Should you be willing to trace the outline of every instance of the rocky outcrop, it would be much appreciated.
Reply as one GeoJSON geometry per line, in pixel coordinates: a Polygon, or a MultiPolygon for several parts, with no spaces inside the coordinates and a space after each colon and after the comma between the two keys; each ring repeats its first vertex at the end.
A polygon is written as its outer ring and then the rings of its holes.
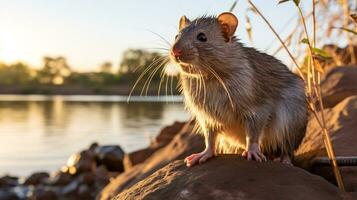
{"type": "Polygon", "coordinates": [[[311,174],[299,168],[289,166],[275,162],[260,163],[247,161],[239,156],[233,156],[227,155],[214,158],[203,165],[187,168],[182,160],[175,161],[164,167],[147,178],[137,183],[130,188],[117,195],[114,199],[138,200],[145,199],[180,199],[199,200],[203,199],[207,200],[260,199],[294,199],[298,200],[305,199],[340,199],[349,195],[338,192],[338,188],[332,185],[322,178],[311,174]]]}
{"type": "MultiPolygon", "coordinates": [[[[356,149],[357,134],[355,131],[357,128],[357,96],[353,96],[347,98],[331,109],[325,109],[325,115],[327,123],[328,131],[331,137],[336,156],[357,156],[357,147],[356,149]]],[[[311,118],[308,124],[307,134],[299,148],[295,154],[295,158],[296,164],[316,174],[323,176],[329,181],[334,182],[334,178],[332,170],[330,166],[313,166],[312,162],[315,157],[327,156],[324,144],[323,135],[322,135],[320,126],[315,118],[311,118]]],[[[340,168],[346,187],[346,191],[357,191],[357,167],[342,166],[340,168]]]]}
{"type": "Polygon", "coordinates": [[[123,171],[123,162],[124,152],[118,145],[109,145],[101,146],[97,144],[93,144],[90,148],[74,154],[69,158],[66,165],[62,167],[59,171],[55,172],[50,175],[46,172],[38,172],[34,173],[28,177],[22,182],[16,177],[5,176],[0,179],[0,200],[7,200],[17,199],[21,200],[27,199],[34,200],[53,200],[57,199],[72,200],[78,199],[85,200],[94,199],[104,186],[109,183],[110,179],[116,176],[123,171]]]}
{"type": "Polygon", "coordinates": [[[323,50],[331,56],[331,59],[327,60],[323,65],[324,65],[325,72],[333,68],[336,68],[336,66],[343,66],[351,64],[353,60],[357,60],[357,46],[355,45],[348,45],[344,47],[340,47],[332,44],[328,44],[323,46],[323,50]]]}
{"type": "Polygon", "coordinates": [[[142,163],[134,166],[129,170],[121,174],[110,182],[103,190],[96,199],[109,200],[117,194],[149,176],[153,173],[174,160],[183,159],[187,156],[194,152],[198,152],[204,149],[204,145],[202,137],[196,134],[192,134],[192,130],[193,126],[191,123],[186,123],[182,128],[175,136],[170,143],[161,149],[157,151],[151,156],[142,163]]]}
{"type": "Polygon", "coordinates": [[[148,158],[155,152],[168,144],[176,135],[183,127],[186,123],[184,122],[178,122],[176,121],[171,125],[164,127],[160,132],[156,138],[152,142],[149,147],[132,152],[125,155],[124,160],[124,166],[125,170],[129,170],[132,166],[139,164],[143,162],[148,158]]]}
{"type": "Polygon", "coordinates": [[[344,99],[350,96],[357,95],[357,66],[348,66],[346,67],[337,67],[332,69],[326,74],[325,78],[321,83],[321,92],[323,95],[323,100],[325,108],[332,108],[344,99]]]}

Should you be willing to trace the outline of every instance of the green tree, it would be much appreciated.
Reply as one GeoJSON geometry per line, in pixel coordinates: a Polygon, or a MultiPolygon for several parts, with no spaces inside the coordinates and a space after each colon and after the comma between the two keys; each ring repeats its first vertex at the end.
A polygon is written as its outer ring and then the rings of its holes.
{"type": "Polygon", "coordinates": [[[66,58],[60,56],[58,57],[44,57],[43,60],[43,68],[38,72],[38,76],[37,76],[40,83],[47,84],[63,84],[65,80],[71,73],[71,69],[69,65],[67,63],[66,58]]]}
{"type": "Polygon", "coordinates": [[[140,49],[129,49],[124,52],[123,55],[119,68],[119,74],[132,74],[136,75],[141,73],[144,69],[148,67],[154,62],[158,59],[161,59],[162,56],[159,53],[155,52],[151,52],[140,49]]]}
{"type": "Polygon", "coordinates": [[[110,62],[107,61],[103,63],[100,65],[100,71],[103,73],[112,73],[113,71],[113,64],[110,62]]]}
{"type": "Polygon", "coordinates": [[[8,85],[15,84],[26,84],[32,81],[31,71],[29,67],[23,63],[19,62],[17,63],[9,65],[1,64],[0,65],[0,84],[4,84],[8,85]]]}

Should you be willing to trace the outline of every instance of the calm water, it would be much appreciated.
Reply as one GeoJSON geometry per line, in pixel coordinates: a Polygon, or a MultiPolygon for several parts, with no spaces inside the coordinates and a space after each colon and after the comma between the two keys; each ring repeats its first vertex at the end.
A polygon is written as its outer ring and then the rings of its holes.
{"type": "Polygon", "coordinates": [[[155,136],[162,126],[169,124],[176,120],[186,120],[190,117],[184,110],[180,97],[168,98],[169,104],[163,98],[158,101],[157,97],[142,98],[138,97],[133,97],[130,104],[126,104],[126,97],[116,96],[42,96],[38,95],[32,96],[0,96],[0,176],[6,173],[17,175],[26,175],[34,171],[43,170],[51,172],[60,168],[71,154],[89,146],[94,140],[102,144],[119,144],[127,153],[147,146],[151,138],[155,136]]]}

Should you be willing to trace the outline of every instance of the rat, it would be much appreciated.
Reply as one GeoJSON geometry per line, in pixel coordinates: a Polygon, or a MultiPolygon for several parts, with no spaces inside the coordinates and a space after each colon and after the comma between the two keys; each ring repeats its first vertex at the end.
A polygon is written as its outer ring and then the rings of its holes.
{"type": "Polygon", "coordinates": [[[218,138],[222,137],[231,144],[240,147],[243,151],[242,156],[248,160],[263,161],[270,159],[290,164],[294,152],[298,147],[305,135],[308,115],[307,99],[303,80],[280,61],[274,57],[249,47],[245,47],[234,35],[239,22],[236,16],[228,11],[216,16],[204,16],[191,21],[183,15],[179,20],[179,31],[170,49],[170,57],[179,67],[179,74],[180,90],[184,97],[184,104],[196,120],[198,126],[205,139],[205,149],[201,152],[186,157],[185,162],[188,167],[203,163],[217,154],[218,138]]]}

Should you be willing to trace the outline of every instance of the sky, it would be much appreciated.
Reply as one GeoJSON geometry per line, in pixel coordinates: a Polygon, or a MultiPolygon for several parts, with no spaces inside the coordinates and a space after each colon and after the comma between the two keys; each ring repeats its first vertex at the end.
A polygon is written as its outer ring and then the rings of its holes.
{"type": "MultiPolygon", "coordinates": [[[[116,68],[119,64],[122,53],[129,48],[142,48],[150,50],[164,46],[155,33],[159,34],[172,42],[177,31],[179,17],[185,15],[190,19],[206,14],[213,14],[217,15],[224,11],[228,11],[235,0],[120,0],[63,0],[59,1],[51,0],[33,0],[29,1],[17,0],[0,0],[0,61],[7,63],[21,61],[35,67],[41,67],[43,56],[65,56],[69,64],[75,71],[87,71],[99,69],[100,64],[106,61],[111,61],[116,68]]],[[[271,22],[276,30],[281,30],[291,17],[296,16],[296,10],[291,2],[277,6],[277,0],[252,0],[271,22]]],[[[264,23],[258,16],[250,14],[253,27],[254,47],[263,51],[273,42],[277,40],[264,23]]],[[[247,0],[239,0],[234,12],[240,21],[236,35],[244,43],[250,46],[245,29],[245,14],[247,6],[247,0]]],[[[277,56],[288,65],[289,61],[284,52],[277,56]]],[[[283,36],[284,31],[280,31],[283,36]]]]}

